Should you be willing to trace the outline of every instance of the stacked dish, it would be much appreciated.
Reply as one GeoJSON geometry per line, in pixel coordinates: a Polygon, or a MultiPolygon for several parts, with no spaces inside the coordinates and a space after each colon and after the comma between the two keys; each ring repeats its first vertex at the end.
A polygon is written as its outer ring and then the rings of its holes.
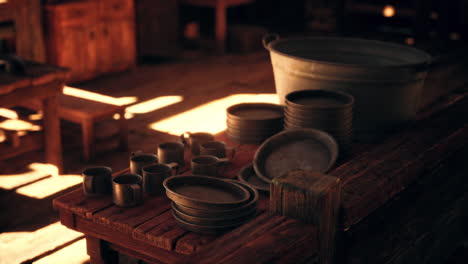
{"type": "Polygon", "coordinates": [[[258,192],[253,188],[246,184],[236,181],[217,178],[199,175],[190,175],[186,176],[174,176],[166,179],[163,183],[166,190],[167,197],[172,201],[172,212],[177,223],[183,228],[193,232],[205,234],[214,234],[234,228],[244,223],[252,218],[256,213],[258,197],[258,192]]]}
{"type": "Polygon", "coordinates": [[[253,164],[249,164],[241,169],[238,174],[238,180],[242,182],[251,186],[259,191],[268,192],[270,191],[270,188],[269,183],[263,180],[258,176],[257,175],[253,167],[253,164]]]}
{"type": "Polygon", "coordinates": [[[292,170],[300,169],[301,170],[312,171],[325,173],[333,167],[338,156],[338,146],[334,138],[326,132],[314,129],[300,129],[298,130],[287,130],[279,133],[266,140],[257,150],[254,156],[253,165],[256,176],[266,182],[271,183],[274,178],[279,177],[292,170]]]}
{"type": "Polygon", "coordinates": [[[226,132],[229,138],[238,143],[249,144],[255,144],[263,142],[264,140],[277,133],[283,129],[283,107],[279,105],[267,103],[242,103],[231,106],[227,109],[227,127],[226,132]]]}
{"type": "Polygon", "coordinates": [[[352,143],[352,138],[353,110],[354,100],[353,96],[343,92],[328,90],[303,90],[289,93],[285,99],[285,105],[284,115],[285,129],[292,129],[313,128],[327,132],[335,138],[343,152],[348,152],[352,143]]]}

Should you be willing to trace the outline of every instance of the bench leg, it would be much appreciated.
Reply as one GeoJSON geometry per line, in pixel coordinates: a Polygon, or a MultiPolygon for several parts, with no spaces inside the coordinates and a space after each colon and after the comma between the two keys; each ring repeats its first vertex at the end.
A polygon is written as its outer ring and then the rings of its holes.
{"type": "Polygon", "coordinates": [[[216,47],[218,52],[220,53],[224,53],[225,49],[226,42],[227,20],[226,12],[227,7],[224,1],[217,1],[217,3],[215,9],[215,29],[216,47]]]}
{"type": "Polygon", "coordinates": [[[106,242],[92,236],[86,235],[86,239],[87,253],[90,257],[90,264],[95,264],[118,263],[118,254],[115,252],[109,249],[106,242]]]}
{"type": "Polygon", "coordinates": [[[88,161],[93,157],[94,153],[94,137],[95,133],[94,128],[94,121],[91,119],[87,119],[82,122],[82,134],[83,154],[83,160],[88,161]]]}
{"type": "Polygon", "coordinates": [[[128,151],[128,121],[125,117],[125,110],[123,110],[118,112],[120,116],[120,119],[118,120],[119,124],[119,150],[124,151],[128,151]]]}

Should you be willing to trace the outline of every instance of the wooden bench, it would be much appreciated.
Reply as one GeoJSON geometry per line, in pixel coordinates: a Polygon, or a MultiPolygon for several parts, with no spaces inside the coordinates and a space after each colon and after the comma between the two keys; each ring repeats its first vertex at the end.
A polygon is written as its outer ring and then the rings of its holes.
{"type": "Polygon", "coordinates": [[[81,126],[83,151],[82,155],[84,160],[88,161],[93,158],[96,149],[95,147],[96,139],[95,126],[97,122],[107,119],[112,119],[117,113],[119,116],[118,120],[119,132],[119,150],[128,150],[128,123],[124,116],[125,112],[125,106],[121,106],[103,103],[98,101],[88,100],[77,97],[61,94],[58,99],[59,103],[58,109],[59,117],[64,120],[79,124],[81,126]]]}

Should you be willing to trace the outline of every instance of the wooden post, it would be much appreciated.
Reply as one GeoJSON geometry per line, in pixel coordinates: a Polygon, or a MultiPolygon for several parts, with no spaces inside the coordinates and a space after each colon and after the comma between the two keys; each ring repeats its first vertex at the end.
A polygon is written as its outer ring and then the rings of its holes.
{"type": "Polygon", "coordinates": [[[333,263],[335,244],[335,235],[337,223],[338,211],[341,197],[341,182],[338,178],[316,172],[300,170],[292,170],[281,177],[275,178],[270,186],[270,213],[283,215],[316,225],[319,244],[319,257],[320,263],[333,263]]]}

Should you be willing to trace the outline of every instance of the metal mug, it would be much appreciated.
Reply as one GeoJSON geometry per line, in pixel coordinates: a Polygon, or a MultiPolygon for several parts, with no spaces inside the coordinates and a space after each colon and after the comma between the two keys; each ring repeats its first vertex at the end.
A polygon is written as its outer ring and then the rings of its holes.
{"type": "Polygon", "coordinates": [[[167,178],[173,175],[177,175],[179,171],[179,166],[177,163],[173,163],[165,164],[160,163],[158,164],[154,164],[143,167],[142,171],[143,175],[143,188],[144,192],[152,196],[159,195],[164,193],[163,181],[167,178]]]}
{"type": "Polygon", "coordinates": [[[137,174],[124,174],[114,177],[112,180],[113,196],[113,200],[114,204],[120,207],[132,207],[141,204],[143,200],[142,177],[137,174]]]}
{"type": "Polygon", "coordinates": [[[184,154],[185,149],[184,148],[184,144],[176,142],[165,142],[160,144],[159,143],[157,150],[157,155],[159,159],[159,162],[165,164],[175,163],[179,164],[179,167],[183,167],[185,165],[184,154]]]}
{"type": "Polygon", "coordinates": [[[233,158],[235,154],[235,149],[233,148],[227,147],[225,143],[221,141],[211,141],[200,144],[200,154],[203,155],[211,155],[215,156],[219,158],[225,158],[229,156],[229,160],[233,159],[233,158]],[[230,152],[230,155],[228,155],[227,156],[228,152],[230,152]]]}
{"type": "Polygon", "coordinates": [[[152,164],[158,163],[158,159],[157,155],[150,153],[143,153],[142,151],[139,151],[131,153],[130,162],[130,173],[142,175],[142,173],[141,169],[145,166],[152,164]]]}
{"type": "Polygon", "coordinates": [[[100,166],[95,167],[91,167],[87,168],[82,172],[83,180],[83,185],[82,183],[84,194],[87,196],[96,196],[110,194],[112,193],[112,186],[111,182],[112,178],[112,170],[110,167],[100,166]]]}
{"type": "Polygon", "coordinates": [[[215,156],[211,155],[199,155],[191,159],[191,163],[192,173],[196,175],[218,176],[219,174],[219,169],[226,165],[227,165],[228,159],[224,158],[219,158],[215,156]]]}
{"type": "Polygon", "coordinates": [[[189,147],[191,151],[192,155],[199,155],[200,153],[200,144],[214,140],[214,136],[212,134],[205,132],[198,132],[194,133],[188,132],[184,132],[186,133],[181,134],[180,138],[181,138],[183,144],[189,147]]]}

